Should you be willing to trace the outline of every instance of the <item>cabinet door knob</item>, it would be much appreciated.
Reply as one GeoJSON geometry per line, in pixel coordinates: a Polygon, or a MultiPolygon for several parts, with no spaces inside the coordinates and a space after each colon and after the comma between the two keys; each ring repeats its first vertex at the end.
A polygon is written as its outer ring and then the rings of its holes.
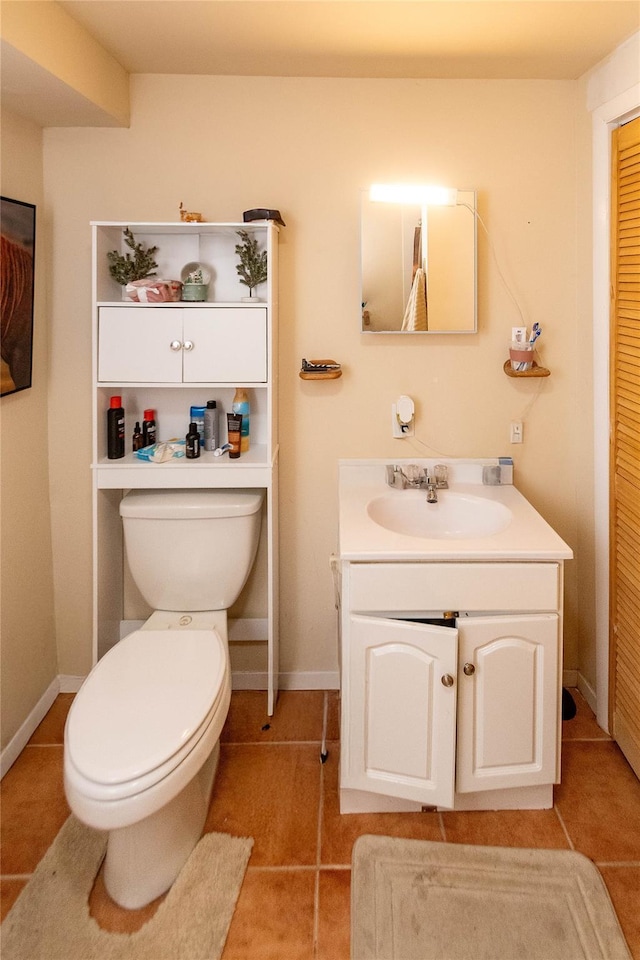
{"type": "Polygon", "coordinates": [[[190,351],[192,350],[194,346],[193,342],[189,340],[185,340],[183,344],[183,349],[186,351],[190,351]]]}
{"type": "Polygon", "coordinates": [[[448,688],[453,686],[454,682],[454,678],[449,674],[445,674],[441,677],[441,681],[444,686],[448,688]]]}
{"type": "Polygon", "coordinates": [[[475,667],[473,663],[466,662],[463,667],[463,671],[466,676],[472,676],[475,672],[475,667]]]}
{"type": "Polygon", "coordinates": [[[170,344],[170,349],[175,352],[180,351],[178,350],[182,349],[182,345],[181,341],[177,340],[173,340],[170,344]]]}

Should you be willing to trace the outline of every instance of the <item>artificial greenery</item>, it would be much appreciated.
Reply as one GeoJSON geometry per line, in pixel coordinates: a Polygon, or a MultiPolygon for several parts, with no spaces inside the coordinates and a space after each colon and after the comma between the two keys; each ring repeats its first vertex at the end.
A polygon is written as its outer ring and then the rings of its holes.
{"type": "Polygon", "coordinates": [[[248,287],[252,296],[254,287],[267,280],[267,251],[259,252],[257,239],[245,230],[241,230],[236,232],[243,242],[235,245],[235,251],[241,261],[236,267],[241,283],[248,287]]]}
{"type": "Polygon", "coordinates": [[[142,243],[137,243],[131,230],[127,227],[123,230],[125,243],[133,252],[133,256],[127,251],[124,256],[115,250],[107,253],[110,274],[117,282],[123,286],[131,282],[156,275],[155,270],[158,265],[153,258],[159,247],[153,246],[145,250],[142,243]]]}

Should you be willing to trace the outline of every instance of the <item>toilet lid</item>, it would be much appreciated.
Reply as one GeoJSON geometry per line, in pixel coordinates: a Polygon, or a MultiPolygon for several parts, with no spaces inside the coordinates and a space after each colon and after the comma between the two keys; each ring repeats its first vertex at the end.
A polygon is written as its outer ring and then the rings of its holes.
{"type": "Polygon", "coordinates": [[[188,743],[201,726],[222,690],[226,669],[226,647],[215,630],[140,630],[131,634],[114,646],[92,670],[73,702],[67,722],[66,739],[70,758],[78,771],[92,781],[104,784],[124,783],[141,777],[163,764],[188,743]]]}

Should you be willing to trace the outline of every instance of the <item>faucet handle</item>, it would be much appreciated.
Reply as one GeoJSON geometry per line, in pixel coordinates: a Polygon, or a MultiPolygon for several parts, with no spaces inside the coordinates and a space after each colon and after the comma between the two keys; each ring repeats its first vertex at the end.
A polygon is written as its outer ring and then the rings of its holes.
{"type": "Polygon", "coordinates": [[[448,469],[446,465],[440,464],[436,464],[434,468],[436,486],[441,489],[448,489],[448,469]]]}
{"type": "Polygon", "coordinates": [[[405,483],[405,479],[401,469],[398,465],[388,464],[386,466],[386,483],[391,487],[399,488],[404,488],[405,483]]]}
{"type": "Polygon", "coordinates": [[[405,469],[404,473],[407,481],[411,486],[420,486],[423,479],[424,472],[417,464],[408,464],[405,469]]]}

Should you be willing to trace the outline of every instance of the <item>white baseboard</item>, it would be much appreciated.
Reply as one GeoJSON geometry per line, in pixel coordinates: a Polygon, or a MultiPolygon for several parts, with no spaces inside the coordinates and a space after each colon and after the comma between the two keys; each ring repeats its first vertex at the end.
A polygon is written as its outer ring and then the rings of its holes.
{"type": "Polygon", "coordinates": [[[49,710],[60,691],[59,678],[55,678],[50,684],[0,755],[0,779],[2,779],[21,753],[32,735],[49,710]]]}
{"type": "Polygon", "coordinates": [[[578,689],[583,696],[594,713],[597,717],[597,698],[595,689],[591,686],[584,676],[578,672],[577,683],[576,685],[578,689]]]}
{"type": "MultiPolygon", "coordinates": [[[[332,690],[340,688],[338,671],[324,671],[313,672],[304,672],[280,673],[279,678],[279,690],[332,690]]],[[[234,690],[266,690],[268,686],[268,674],[264,671],[233,671],[232,676],[232,686],[234,690]]]]}
{"type": "Polygon", "coordinates": [[[58,676],[60,686],[59,693],[77,693],[86,678],[85,676],[63,675],[58,676]]]}

